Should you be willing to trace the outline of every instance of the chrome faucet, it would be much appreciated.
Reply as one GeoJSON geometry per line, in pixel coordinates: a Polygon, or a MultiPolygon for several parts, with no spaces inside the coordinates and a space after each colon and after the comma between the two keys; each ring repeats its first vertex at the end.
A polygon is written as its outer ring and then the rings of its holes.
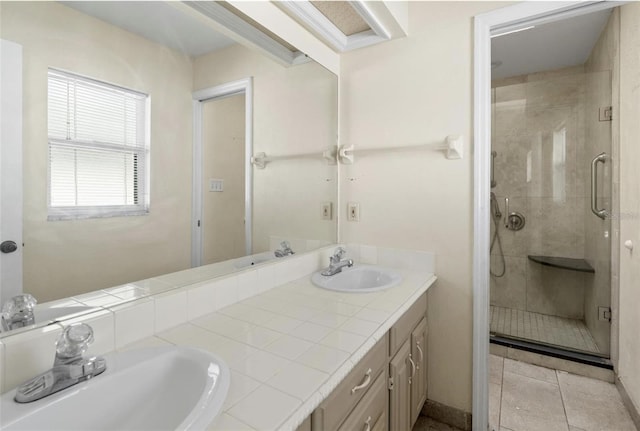
{"type": "Polygon", "coordinates": [[[274,253],[277,258],[284,257],[288,255],[292,255],[296,253],[290,248],[290,245],[288,241],[284,241],[279,244],[283,248],[281,249],[275,250],[274,253]]]}
{"type": "Polygon", "coordinates": [[[3,305],[1,316],[2,329],[6,331],[35,324],[34,308],[38,301],[31,294],[22,294],[12,298],[3,305]]]}
{"type": "Polygon", "coordinates": [[[106,360],[101,357],[84,358],[83,354],[94,340],[92,327],[83,323],[77,323],[66,327],[56,343],[56,351],[54,363],[52,368],[19,386],[16,391],[15,401],[19,403],[26,403],[35,401],[98,375],[106,370],[106,360]]]}
{"type": "Polygon", "coordinates": [[[337,247],[330,259],[330,265],[320,273],[324,276],[332,276],[336,274],[341,272],[344,267],[353,267],[353,259],[341,260],[344,255],[347,251],[342,247],[337,247]]]}

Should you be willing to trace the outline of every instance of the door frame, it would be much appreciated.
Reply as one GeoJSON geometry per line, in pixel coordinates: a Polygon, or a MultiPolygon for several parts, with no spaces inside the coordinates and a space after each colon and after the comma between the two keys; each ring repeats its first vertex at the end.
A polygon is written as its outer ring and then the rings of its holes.
{"type": "Polygon", "coordinates": [[[22,153],[23,147],[22,138],[23,111],[22,76],[23,53],[21,45],[1,38],[0,43],[1,64],[0,79],[0,229],[0,241],[11,240],[15,241],[18,247],[16,251],[9,254],[0,253],[0,306],[10,298],[23,293],[23,169],[22,165],[23,157],[22,153]]]}
{"type": "Polygon", "coordinates": [[[570,18],[601,10],[614,8],[626,3],[615,1],[563,1],[559,2],[525,2],[474,16],[474,156],[473,265],[473,376],[472,399],[472,427],[474,431],[486,431],[489,425],[488,418],[489,331],[490,327],[489,317],[490,213],[490,164],[491,142],[491,35],[570,18]]]}
{"type": "Polygon", "coordinates": [[[202,170],[203,138],[202,134],[203,126],[203,114],[204,104],[213,100],[244,94],[245,98],[245,155],[244,159],[245,171],[245,250],[247,255],[252,254],[252,211],[253,171],[251,161],[253,153],[253,77],[238,80],[196,91],[192,93],[193,105],[193,151],[192,208],[192,243],[191,264],[193,268],[202,265],[203,244],[202,237],[202,217],[203,213],[202,196],[202,170]]]}

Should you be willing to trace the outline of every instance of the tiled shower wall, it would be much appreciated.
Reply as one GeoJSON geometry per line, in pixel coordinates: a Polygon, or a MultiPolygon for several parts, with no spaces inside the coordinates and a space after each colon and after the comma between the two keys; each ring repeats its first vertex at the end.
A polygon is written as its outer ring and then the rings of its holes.
{"type": "MultiPolygon", "coordinates": [[[[534,74],[493,82],[493,150],[497,152],[494,165],[495,193],[503,216],[497,224],[506,266],[504,277],[491,276],[491,301],[493,305],[570,318],[584,319],[592,331],[596,329],[601,336],[596,338],[601,352],[608,352],[608,321],[605,327],[597,321],[597,306],[609,306],[609,271],[610,241],[607,235],[610,223],[596,218],[590,211],[590,162],[593,157],[604,150],[610,153],[610,122],[598,122],[598,108],[611,104],[611,74],[595,60],[583,66],[534,74]],[[596,270],[596,275],[543,266],[527,259],[528,254],[587,259],[596,270]],[[504,221],[506,196],[510,202],[509,210],[522,213],[526,219],[526,226],[520,231],[506,230],[504,221]]],[[[492,249],[491,266],[493,274],[503,271],[497,240],[492,249]]],[[[600,205],[610,208],[611,186],[600,188],[600,205]]],[[[600,184],[611,184],[611,163],[600,171],[600,184]]],[[[492,224],[492,238],[497,226],[492,224]]]]}
{"type": "MultiPolygon", "coordinates": [[[[492,147],[497,153],[494,166],[495,192],[502,214],[498,227],[507,269],[503,277],[491,276],[491,304],[495,305],[569,318],[584,318],[585,279],[593,275],[543,266],[527,259],[527,255],[539,255],[584,258],[584,223],[589,191],[584,180],[588,174],[588,167],[584,165],[582,154],[585,150],[585,70],[581,66],[557,71],[540,73],[494,82],[493,142],[492,147]],[[519,211],[526,219],[525,227],[519,231],[507,230],[504,221],[506,196],[510,202],[509,211],[519,211]]],[[[496,241],[492,250],[491,266],[493,274],[502,271],[499,246],[496,241]]],[[[492,224],[492,239],[495,230],[492,224]]]]}

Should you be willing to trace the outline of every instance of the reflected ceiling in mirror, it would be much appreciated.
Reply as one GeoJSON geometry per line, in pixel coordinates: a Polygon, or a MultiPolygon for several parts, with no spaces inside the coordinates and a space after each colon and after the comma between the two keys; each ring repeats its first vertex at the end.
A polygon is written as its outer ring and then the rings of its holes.
{"type": "MultiPolygon", "coordinates": [[[[212,35],[217,25],[207,25],[209,18],[186,4],[166,2],[1,2],[0,38],[22,45],[23,115],[23,291],[34,295],[40,303],[57,300],[63,307],[74,301],[91,306],[100,306],[115,300],[124,301],[174,287],[196,281],[225,274],[266,261],[285,239],[297,253],[336,241],[336,217],[322,218],[327,203],[335,207],[337,188],[336,167],[321,156],[332,153],[337,137],[337,77],[313,61],[286,67],[257,51],[237,43],[229,36],[212,35]],[[150,145],[149,214],[142,216],[47,221],[49,154],[47,111],[47,72],[50,67],[149,95],[149,139],[150,145]],[[178,272],[191,267],[192,243],[192,214],[193,136],[193,92],[246,78],[252,78],[253,97],[240,102],[253,105],[253,155],[237,151],[244,141],[243,128],[232,127],[238,105],[211,107],[202,131],[212,135],[203,140],[202,204],[205,212],[201,221],[203,241],[213,251],[210,265],[199,268],[191,280],[178,272]],[[245,221],[236,208],[251,205],[253,239],[248,259],[243,236],[234,234],[245,221]],[[268,161],[261,166],[249,165],[253,175],[251,196],[244,195],[244,175],[237,175],[249,158],[260,153],[268,161]],[[216,227],[217,232],[208,232],[204,227],[216,227]],[[222,141],[227,149],[213,145],[222,141]]],[[[9,298],[0,294],[2,303],[9,298]]]]}

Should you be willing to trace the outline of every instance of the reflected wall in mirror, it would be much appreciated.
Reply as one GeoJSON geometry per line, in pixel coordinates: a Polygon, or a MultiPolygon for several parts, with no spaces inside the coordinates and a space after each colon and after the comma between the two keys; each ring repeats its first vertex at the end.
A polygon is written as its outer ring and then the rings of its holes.
{"type": "MultiPolygon", "coordinates": [[[[103,6],[112,3],[111,22],[124,23],[143,11],[146,21],[154,23],[155,31],[166,44],[159,43],[77,10],[86,3],[65,4],[50,2],[1,2],[0,38],[22,45],[23,65],[23,189],[24,209],[23,290],[44,302],[146,279],[191,267],[193,102],[193,91],[251,77],[253,82],[253,99],[241,101],[253,106],[253,152],[275,157],[322,152],[337,145],[337,77],[313,61],[286,68],[254,50],[227,39],[222,48],[188,47],[178,38],[185,28],[200,42],[201,19],[180,27],[190,18],[179,8],[163,2],[98,2],[103,6]],[[49,153],[47,111],[47,72],[50,67],[149,94],[149,139],[150,143],[149,214],[142,216],[95,218],[47,222],[49,153]],[[162,17],[167,25],[158,25],[162,17]]],[[[336,241],[336,220],[322,220],[321,203],[336,202],[337,184],[336,168],[320,157],[283,157],[266,164],[263,169],[253,166],[252,224],[251,254],[273,251],[286,239],[297,252],[336,241]]],[[[221,227],[226,217],[236,224],[231,228],[222,228],[226,237],[211,233],[203,235],[210,263],[245,255],[240,206],[245,204],[239,158],[248,156],[236,150],[244,143],[242,127],[224,131],[215,127],[234,111],[244,109],[230,98],[223,114],[212,108],[206,127],[233,151],[210,146],[202,163],[210,170],[203,172],[202,197],[207,219],[202,224],[221,227]],[[223,179],[223,192],[209,192],[210,179],[223,179]],[[215,202],[224,196],[235,201],[215,202]]]]}

